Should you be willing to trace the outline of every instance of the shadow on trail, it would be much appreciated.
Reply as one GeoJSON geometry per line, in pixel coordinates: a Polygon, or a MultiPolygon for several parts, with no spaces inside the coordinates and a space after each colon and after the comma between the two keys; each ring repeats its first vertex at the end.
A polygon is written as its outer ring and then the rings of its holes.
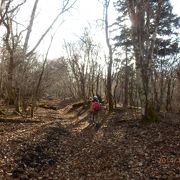
{"type": "MultiPolygon", "coordinates": [[[[85,156],[84,152],[82,151],[83,147],[89,146],[87,145],[92,142],[96,133],[100,127],[100,125],[92,124],[94,123],[89,123],[87,127],[82,128],[81,126],[81,122],[87,121],[87,119],[83,119],[76,121],[73,125],[70,119],[67,126],[63,128],[62,122],[59,121],[43,127],[29,138],[18,151],[15,155],[15,159],[14,161],[15,165],[11,168],[10,178],[15,179],[13,178],[20,179],[35,179],[38,177],[47,177],[46,175],[50,174],[53,168],[54,173],[57,166],[64,167],[69,163],[70,164],[75,161],[76,157],[80,158],[78,153],[81,152],[85,156]],[[80,132],[72,131],[75,127],[81,128],[80,132]]],[[[57,172],[64,171],[64,170],[61,170],[57,172]]],[[[74,165],[71,166],[74,167],[74,165]]]]}
{"type": "Polygon", "coordinates": [[[40,120],[35,120],[23,118],[19,119],[18,117],[18,119],[12,118],[13,119],[7,118],[0,118],[0,123],[13,123],[17,124],[22,123],[40,123],[44,122],[40,120]]]}
{"type": "Polygon", "coordinates": [[[46,127],[43,129],[41,129],[37,136],[37,134],[36,133],[36,138],[34,137],[31,138],[16,155],[15,166],[12,171],[12,172],[11,178],[15,178],[22,179],[20,178],[28,179],[37,177],[43,172],[56,165],[57,161],[57,157],[58,153],[61,153],[59,147],[61,143],[61,139],[67,139],[72,137],[71,133],[66,129],[60,126],[55,125],[55,126],[46,127]]]}

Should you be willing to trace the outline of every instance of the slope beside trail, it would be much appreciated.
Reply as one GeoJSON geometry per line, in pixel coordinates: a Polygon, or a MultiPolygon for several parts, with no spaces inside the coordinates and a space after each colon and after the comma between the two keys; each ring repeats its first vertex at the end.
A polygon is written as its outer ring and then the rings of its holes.
{"type": "Polygon", "coordinates": [[[179,128],[180,122],[179,115],[171,115],[157,124],[143,124],[135,115],[134,110],[118,110],[108,116],[102,108],[100,115],[98,127],[90,123],[88,112],[81,107],[74,109],[67,105],[65,109],[56,110],[45,108],[39,108],[36,114],[37,123],[31,121],[24,123],[0,123],[0,138],[1,142],[0,153],[0,179],[42,179],[46,180],[51,179],[79,179],[83,180],[88,179],[148,179],[171,178],[180,178],[180,134],[179,128]]]}

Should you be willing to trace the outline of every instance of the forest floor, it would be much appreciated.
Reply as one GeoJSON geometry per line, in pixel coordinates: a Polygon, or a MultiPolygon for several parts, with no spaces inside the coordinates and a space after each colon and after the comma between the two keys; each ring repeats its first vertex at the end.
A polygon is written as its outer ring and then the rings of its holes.
{"type": "Polygon", "coordinates": [[[19,179],[27,180],[31,179],[58,180],[64,179],[75,180],[97,179],[102,180],[125,180],[132,179],[136,180],[147,179],[180,179],[180,114],[166,114],[159,123],[152,123],[150,124],[142,122],[138,116],[138,112],[132,109],[125,110],[121,108],[108,115],[103,108],[99,115],[99,122],[98,126],[90,122],[88,112],[81,107],[74,108],[67,106],[63,109],[66,104],[61,104],[57,101],[54,103],[55,109],[44,106],[38,108],[34,119],[23,118],[16,115],[12,115],[7,118],[4,114],[0,116],[0,140],[1,144],[0,151],[0,179],[4,180],[19,179]]]}

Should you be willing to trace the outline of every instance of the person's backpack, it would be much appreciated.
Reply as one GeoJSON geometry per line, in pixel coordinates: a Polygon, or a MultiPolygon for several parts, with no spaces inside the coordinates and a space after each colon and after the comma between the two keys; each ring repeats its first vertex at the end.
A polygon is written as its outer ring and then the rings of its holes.
{"type": "Polygon", "coordinates": [[[100,110],[101,107],[99,102],[94,102],[93,101],[92,106],[93,111],[97,111],[100,110]]]}

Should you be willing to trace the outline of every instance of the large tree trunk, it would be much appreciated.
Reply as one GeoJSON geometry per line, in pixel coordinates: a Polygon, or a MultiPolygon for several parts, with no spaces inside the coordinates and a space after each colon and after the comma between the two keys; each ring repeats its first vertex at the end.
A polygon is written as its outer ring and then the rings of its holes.
{"type": "Polygon", "coordinates": [[[15,99],[14,94],[15,90],[13,86],[13,76],[14,72],[13,74],[14,68],[14,61],[13,52],[10,53],[8,72],[8,77],[7,84],[8,100],[9,104],[14,105],[15,101],[15,99]]]}
{"type": "Polygon", "coordinates": [[[12,21],[8,16],[6,21],[3,21],[3,23],[6,28],[7,32],[4,40],[6,45],[6,48],[8,52],[9,57],[7,58],[9,59],[7,73],[7,88],[8,100],[9,104],[14,105],[15,99],[15,95],[14,97],[15,90],[13,86],[13,82],[14,68],[14,54],[15,50],[14,45],[14,39],[12,29],[12,21]]]}
{"type": "Polygon", "coordinates": [[[112,77],[111,76],[112,72],[111,74],[112,70],[112,61],[111,59],[108,67],[107,82],[107,95],[109,106],[109,111],[110,113],[113,109],[113,105],[112,90],[112,77]]]}
{"type": "Polygon", "coordinates": [[[108,16],[108,11],[110,0],[105,0],[105,29],[106,41],[109,52],[109,60],[107,74],[107,98],[109,106],[108,109],[110,113],[113,109],[113,105],[112,88],[112,73],[113,57],[113,53],[111,43],[110,45],[109,33],[108,16]]]}
{"type": "Polygon", "coordinates": [[[157,116],[153,104],[151,97],[151,93],[153,92],[153,87],[151,83],[152,77],[152,73],[153,57],[155,40],[156,40],[157,29],[159,22],[160,14],[163,1],[158,0],[157,4],[157,8],[154,12],[154,13],[151,12],[152,6],[150,2],[141,0],[140,1],[128,0],[127,0],[128,6],[129,15],[132,22],[132,38],[133,42],[136,61],[136,73],[137,85],[139,89],[139,93],[142,99],[142,103],[144,111],[142,111],[143,118],[146,120],[155,121],[157,120],[157,116]],[[154,20],[153,34],[150,34],[150,19],[153,18],[154,20]]]}

